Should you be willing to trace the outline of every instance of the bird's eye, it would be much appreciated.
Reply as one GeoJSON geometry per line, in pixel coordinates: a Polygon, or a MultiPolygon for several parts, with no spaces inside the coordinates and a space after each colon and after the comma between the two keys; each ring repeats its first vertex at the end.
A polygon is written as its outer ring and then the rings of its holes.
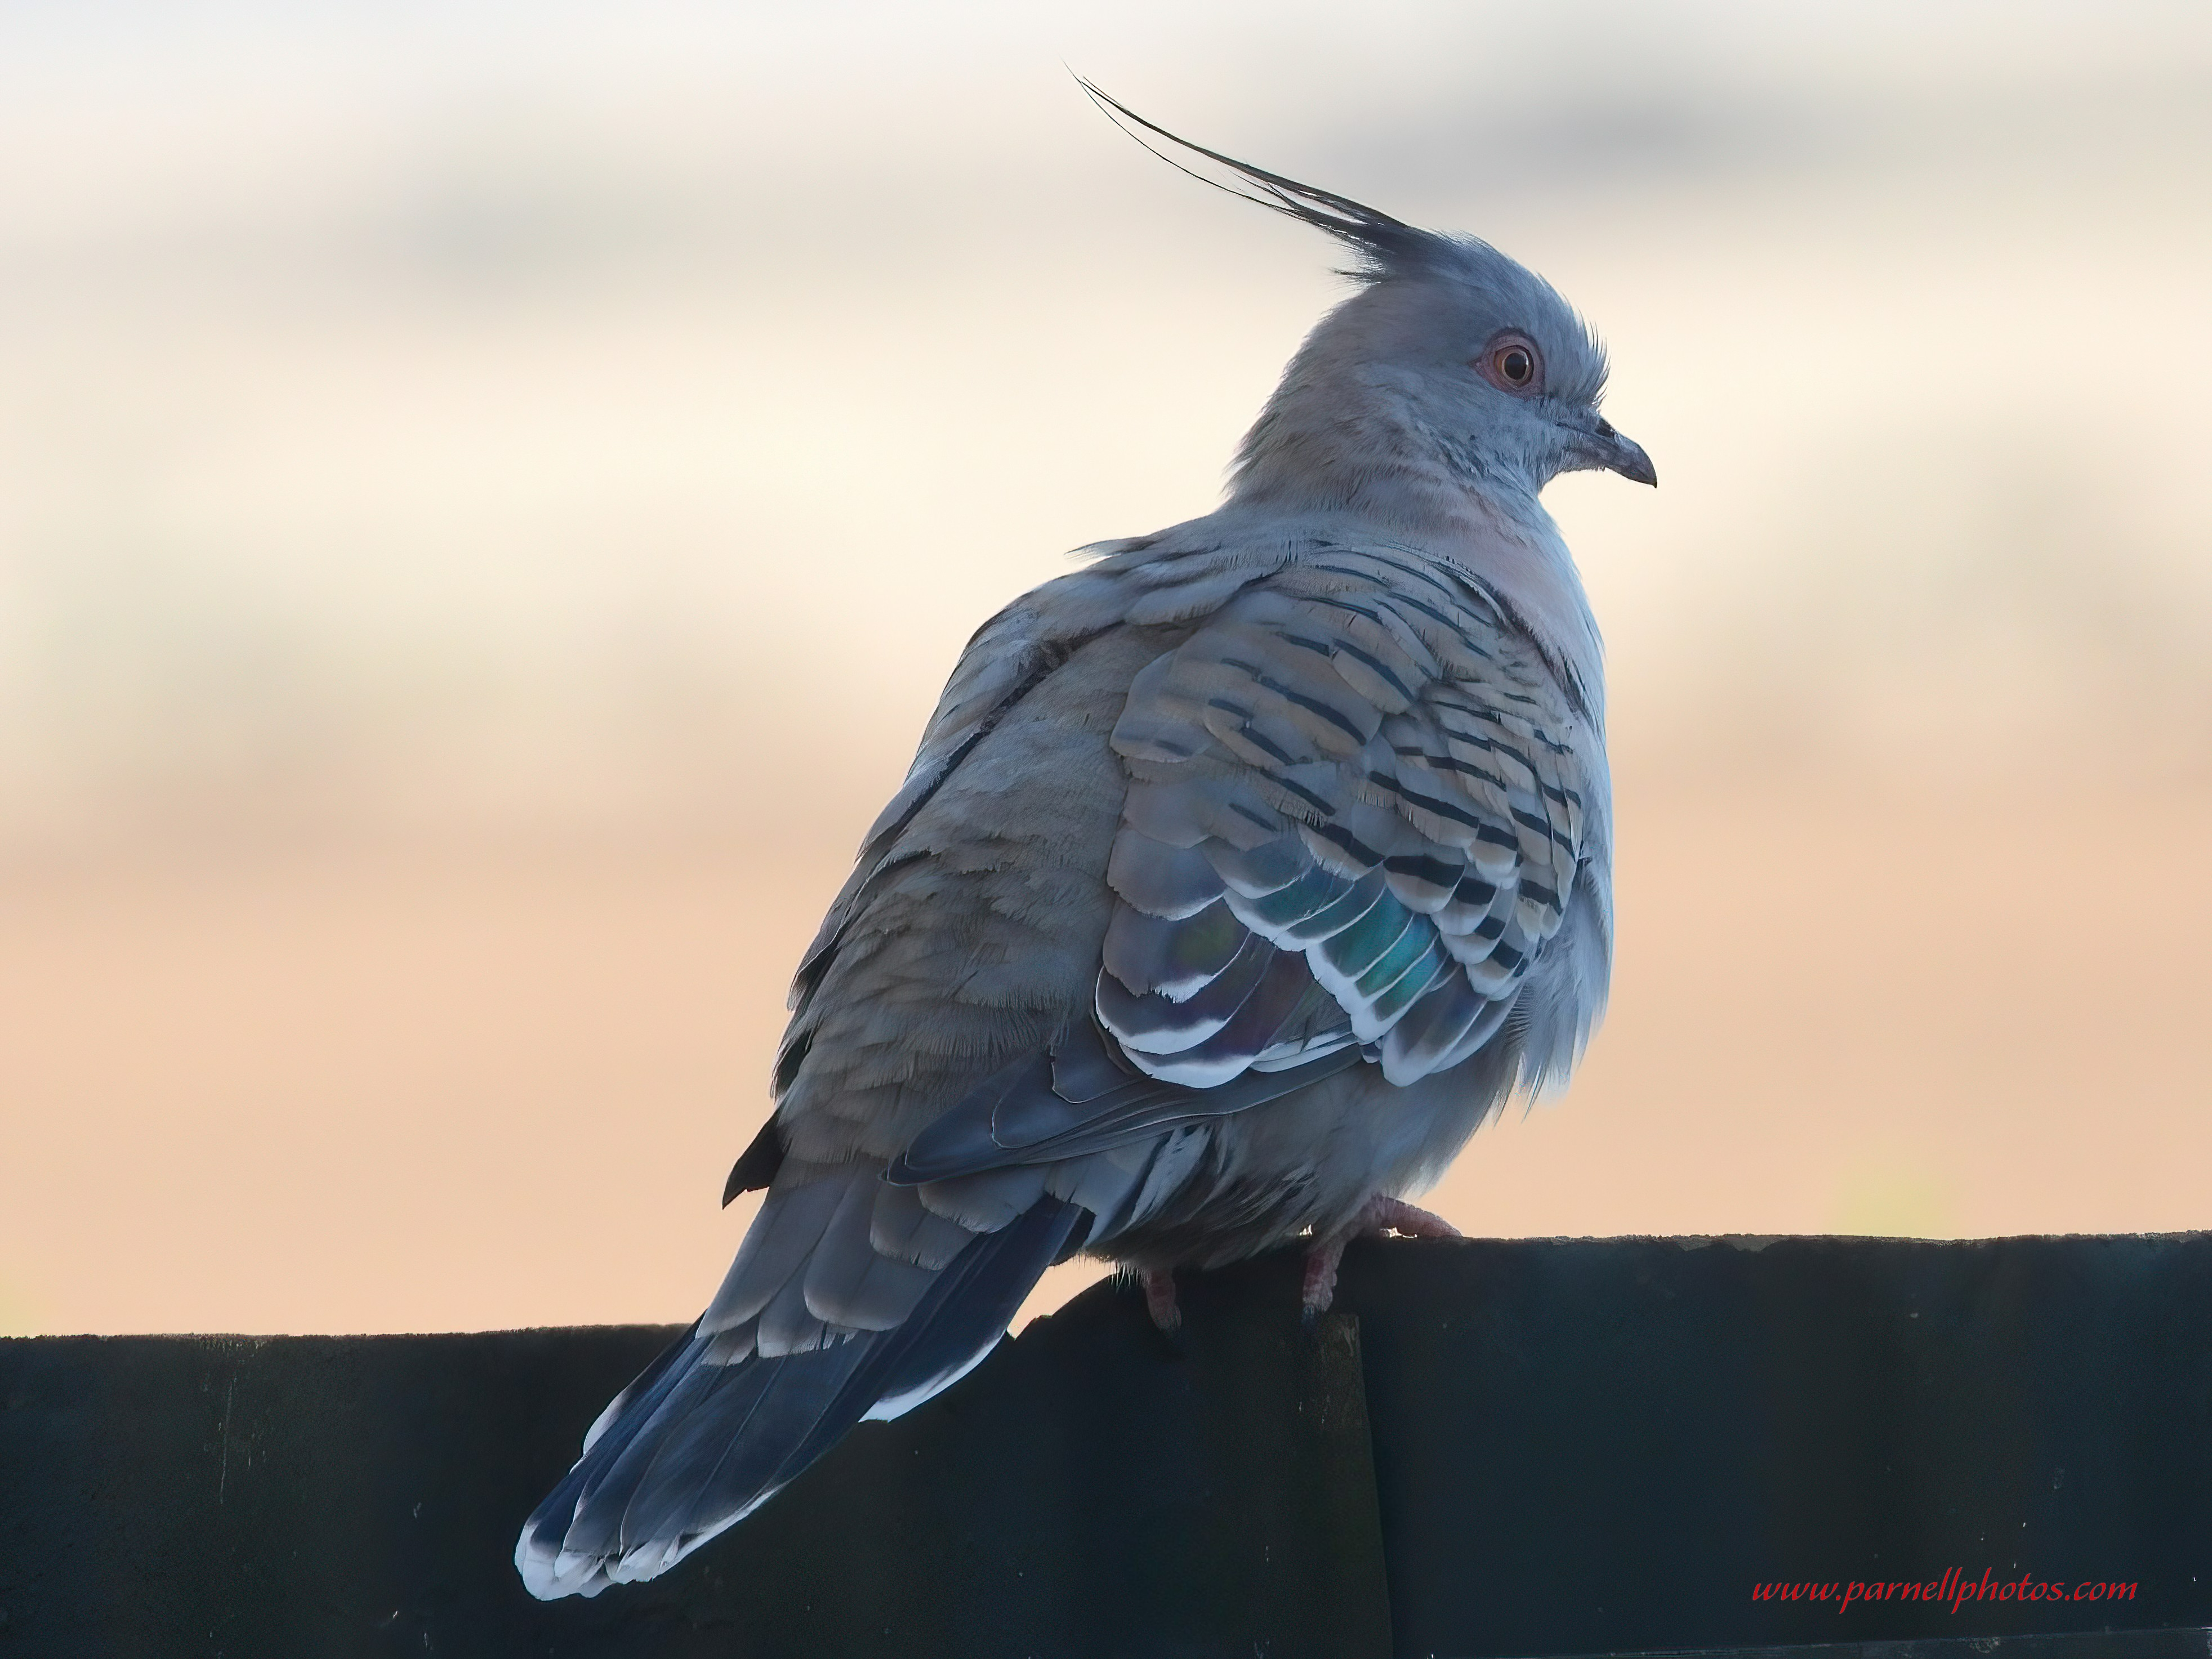
{"type": "Polygon", "coordinates": [[[1493,339],[1471,366],[1496,388],[1517,395],[1534,395],[1542,390],[1543,368],[1540,354],[1532,342],[1516,333],[1508,333],[1493,339]]]}

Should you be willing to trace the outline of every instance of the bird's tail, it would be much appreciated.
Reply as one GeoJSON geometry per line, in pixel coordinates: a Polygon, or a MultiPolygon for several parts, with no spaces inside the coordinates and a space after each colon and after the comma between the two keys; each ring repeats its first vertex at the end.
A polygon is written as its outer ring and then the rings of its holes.
{"type": "Polygon", "coordinates": [[[990,1352],[1044,1268],[1065,1251],[1087,1212],[1055,1197],[1043,1196],[1002,1228],[975,1237],[945,1267],[904,1319],[889,1329],[858,1331],[807,1351],[763,1356],[752,1339],[758,1318],[709,1335],[696,1322],[613,1401],[587,1433],[581,1458],[524,1525],[514,1561],[530,1593],[541,1599],[595,1595],[610,1583],[653,1578],[766,1501],[865,1417],[891,1418],[953,1382],[990,1352]]]}

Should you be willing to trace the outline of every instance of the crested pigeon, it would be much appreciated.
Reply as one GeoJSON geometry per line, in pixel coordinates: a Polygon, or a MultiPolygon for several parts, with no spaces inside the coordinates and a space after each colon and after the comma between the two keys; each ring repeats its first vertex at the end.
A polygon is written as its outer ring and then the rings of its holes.
{"type": "Polygon", "coordinates": [[[590,1427],[580,1460],[526,1523],[515,1559],[528,1590],[547,1599],[655,1577],[763,1503],[864,1418],[890,1418],[954,1382],[989,1352],[1045,1268],[1084,1252],[1140,1276],[1155,1319],[1176,1322],[1172,1275],[1291,1245],[1307,1250],[1306,1309],[1327,1306],[1344,1241],[1361,1231],[1450,1232],[1401,1196],[1425,1188],[1507,1098],[1565,1079],[1603,1008],[1611,951],[1609,798],[1600,638],[1570,554],[1538,495],[1561,471],[1598,468],[1655,483],[1645,453],[1600,416],[1606,359],[1583,322],[1547,283],[1482,241],[1437,234],[1177,138],[1084,85],[1141,143],[1173,145],[1206,181],[1322,229],[1352,250],[1358,289],[1311,331],[1240,447],[1221,508],[1158,533],[1097,545],[1087,567],[1036,588],[984,624],[962,653],[902,787],[878,819],[798,972],[774,1079],[775,1115],[732,1171],[726,1196],[765,1187],[762,1206],[711,1305],[590,1427]]]}

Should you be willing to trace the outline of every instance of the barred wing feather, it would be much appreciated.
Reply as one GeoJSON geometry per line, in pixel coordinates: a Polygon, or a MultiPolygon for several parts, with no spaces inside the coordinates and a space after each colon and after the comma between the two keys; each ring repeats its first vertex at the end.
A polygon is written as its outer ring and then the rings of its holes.
{"type": "Polygon", "coordinates": [[[1214,1088],[1249,1071],[1298,1066],[1352,1044],[1373,1052],[1390,1082],[1403,1085],[1460,1063],[1498,1032],[1538,951],[1561,927],[1577,874],[1589,719],[1514,621],[1484,591],[1389,550],[1333,550],[1243,590],[1191,637],[1138,674],[1112,741],[1132,780],[1107,878],[1117,898],[1095,994],[1097,1017],[1134,1067],[1161,1082],[1214,1088]]]}

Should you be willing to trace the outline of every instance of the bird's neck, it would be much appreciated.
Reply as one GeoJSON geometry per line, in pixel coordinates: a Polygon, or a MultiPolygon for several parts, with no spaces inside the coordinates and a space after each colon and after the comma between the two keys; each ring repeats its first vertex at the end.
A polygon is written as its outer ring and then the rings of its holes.
{"type": "Polygon", "coordinates": [[[1232,504],[1285,511],[1348,513],[1407,532],[1432,533],[1503,516],[1514,519],[1535,507],[1534,492],[1518,480],[1486,473],[1419,416],[1414,405],[1380,374],[1310,374],[1297,363],[1241,444],[1229,491],[1232,504]]]}
{"type": "Polygon", "coordinates": [[[1424,554],[1491,591],[1515,613],[1597,714],[1602,701],[1602,646],[1578,573],[1554,522],[1529,483],[1503,469],[1487,469],[1421,423],[1387,386],[1297,386],[1293,379],[1270,402],[1241,447],[1224,511],[1322,521],[1355,535],[1375,537],[1424,554]]]}

